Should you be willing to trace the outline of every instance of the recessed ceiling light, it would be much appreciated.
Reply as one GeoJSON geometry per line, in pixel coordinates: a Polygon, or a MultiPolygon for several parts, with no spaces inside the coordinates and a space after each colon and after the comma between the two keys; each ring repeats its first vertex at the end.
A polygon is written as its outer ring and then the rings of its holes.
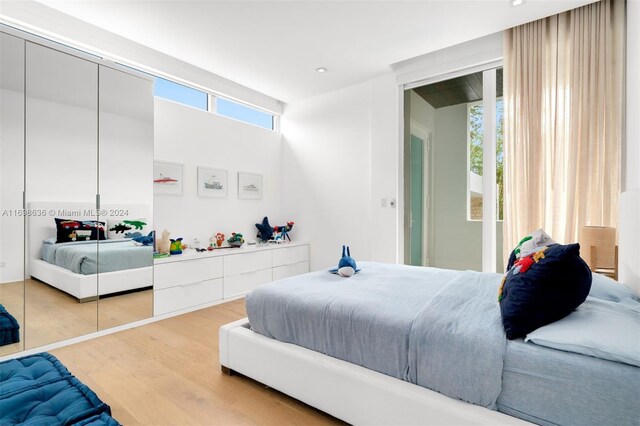
{"type": "Polygon", "coordinates": [[[320,67],[315,70],[319,73],[323,73],[327,71],[327,69],[323,67],[320,67]]]}
{"type": "Polygon", "coordinates": [[[515,7],[516,6],[522,5],[524,2],[524,0],[511,0],[511,5],[515,7]]]}

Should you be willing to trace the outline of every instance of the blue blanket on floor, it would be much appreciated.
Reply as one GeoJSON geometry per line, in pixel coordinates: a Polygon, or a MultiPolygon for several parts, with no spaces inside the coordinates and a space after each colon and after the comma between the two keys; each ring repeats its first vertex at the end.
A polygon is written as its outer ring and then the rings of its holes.
{"type": "Polygon", "coordinates": [[[0,346],[16,343],[20,341],[20,337],[19,332],[20,326],[17,320],[8,312],[4,306],[0,304],[0,346]]]}
{"type": "Polygon", "coordinates": [[[27,424],[50,425],[105,425],[114,426],[119,424],[110,415],[111,411],[109,406],[101,401],[95,393],[71,374],[54,356],[46,353],[0,362],[0,424],[5,425],[27,424]]]}

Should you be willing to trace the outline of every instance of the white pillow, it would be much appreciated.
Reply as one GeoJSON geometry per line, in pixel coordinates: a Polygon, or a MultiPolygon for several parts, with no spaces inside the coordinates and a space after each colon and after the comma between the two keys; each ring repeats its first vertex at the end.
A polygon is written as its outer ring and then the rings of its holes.
{"type": "Polygon", "coordinates": [[[588,297],[586,301],[568,316],[563,319],[538,329],[528,334],[525,340],[543,346],[566,351],[578,353],[604,359],[626,363],[640,367],[640,303],[630,298],[617,302],[588,297]]]}
{"type": "Polygon", "coordinates": [[[615,280],[601,274],[593,273],[592,276],[592,283],[589,296],[605,300],[617,302],[627,298],[638,300],[632,290],[615,280]]]}
{"type": "Polygon", "coordinates": [[[107,220],[107,239],[121,239],[130,238],[138,235],[135,233],[139,233],[143,236],[148,235],[147,226],[147,221],[145,218],[137,219],[128,219],[116,220],[107,220]]]}

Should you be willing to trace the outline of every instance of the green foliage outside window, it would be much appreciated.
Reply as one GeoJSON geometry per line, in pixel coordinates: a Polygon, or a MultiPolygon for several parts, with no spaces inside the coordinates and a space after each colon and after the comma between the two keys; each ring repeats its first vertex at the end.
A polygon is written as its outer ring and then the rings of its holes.
{"type": "MultiPolygon", "coordinates": [[[[469,127],[470,171],[480,176],[483,176],[483,145],[482,141],[483,133],[483,123],[482,119],[483,113],[483,108],[482,104],[477,104],[469,106],[469,127]]],[[[498,219],[503,220],[504,193],[503,176],[504,161],[503,157],[504,137],[504,103],[501,98],[497,103],[496,119],[497,125],[496,140],[497,144],[496,155],[496,179],[498,187],[497,195],[498,207],[498,219]]]]}

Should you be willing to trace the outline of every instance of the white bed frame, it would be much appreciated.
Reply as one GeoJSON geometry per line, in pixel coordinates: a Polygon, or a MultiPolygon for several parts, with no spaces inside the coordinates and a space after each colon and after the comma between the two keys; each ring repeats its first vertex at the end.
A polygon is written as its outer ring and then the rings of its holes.
{"type": "Polygon", "coordinates": [[[220,362],[223,372],[230,374],[236,372],[256,380],[349,423],[357,425],[363,424],[396,425],[402,424],[447,425],[521,425],[530,423],[501,413],[445,396],[437,392],[304,348],[265,337],[250,330],[247,318],[222,326],[219,335],[220,362]]]}
{"type": "Polygon", "coordinates": [[[153,267],[147,267],[99,274],[99,283],[97,274],[89,275],[78,274],[40,259],[36,259],[30,262],[30,270],[31,276],[71,295],[83,302],[95,299],[99,295],[105,295],[152,286],[153,280],[153,267]]]}
{"type": "MultiPolygon", "coordinates": [[[[63,215],[48,215],[29,217],[27,225],[27,275],[44,282],[73,296],[82,301],[94,300],[96,297],[141,288],[153,286],[153,266],[89,275],[78,274],[61,267],[49,263],[41,259],[42,240],[56,237],[55,217],[70,217],[63,215]]],[[[63,210],[82,211],[95,209],[95,204],[64,202],[30,202],[28,208],[33,211],[53,211],[63,210]]],[[[146,218],[151,219],[149,205],[129,205],[111,206],[115,209],[124,209],[129,211],[129,218],[146,218]]],[[[95,217],[78,216],[72,218],[78,220],[95,220],[95,217]]],[[[100,221],[124,219],[123,217],[101,217],[100,221]]],[[[110,206],[104,205],[103,209],[110,210],[110,206]]]]}

